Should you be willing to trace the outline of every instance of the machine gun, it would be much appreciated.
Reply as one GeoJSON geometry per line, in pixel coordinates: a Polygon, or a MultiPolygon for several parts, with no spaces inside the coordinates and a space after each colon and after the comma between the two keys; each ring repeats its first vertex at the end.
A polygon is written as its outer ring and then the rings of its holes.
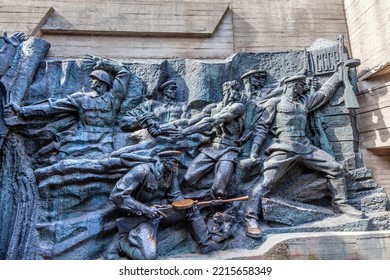
{"type": "Polygon", "coordinates": [[[176,211],[181,211],[189,209],[193,207],[204,208],[202,207],[219,206],[228,203],[239,201],[245,201],[250,198],[247,196],[240,197],[227,199],[219,199],[221,198],[205,201],[199,201],[191,199],[186,199],[174,201],[172,204],[162,205],[154,205],[155,208],[159,210],[162,214],[159,218],[152,220],[144,216],[136,216],[117,218],[118,229],[119,233],[128,233],[132,229],[144,222],[151,221],[157,222],[163,219],[168,218],[169,213],[176,211]]]}
{"type": "Polygon", "coordinates": [[[348,59],[348,54],[344,50],[344,37],[341,33],[338,38],[339,50],[339,55],[340,61],[339,61],[342,65],[339,69],[340,78],[343,82],[345,87],[343,96],[346,108],[351,109],[355,109],[359,108],[359,104],[357,99],[353,88],[349,78],[349,68],[355,68],[361,64],[360,59],[348,59]]]}

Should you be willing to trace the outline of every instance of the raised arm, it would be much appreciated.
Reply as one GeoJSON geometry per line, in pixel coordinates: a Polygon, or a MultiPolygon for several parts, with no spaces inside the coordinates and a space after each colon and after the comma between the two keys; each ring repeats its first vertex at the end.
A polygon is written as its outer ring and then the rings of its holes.
{"type": "Polygon", "coordinates": [[[319,90],[313,93],[309,94],[306,95],[302,97],[304,104],[305,104],[308,111],[313,111],[319,108],[329,102],[334,95],[338,87],[341,85],[342,81],[340,81],[340,77],[337,71],[331,77],[331,78],[324,83],[319,90]]]}
{"type": "Polygon", "coordinates": [[[107,59],[96,56],[87,55],[83,57],[83,63],[87,68],[95,70],[96,69],[102,69],[112,73],[114,78],[112,83],[111,90],[113,93],[115,98],[120,102],[122,102],[126,94],[126,91],[129,83],[130,77],[130,72],[125,65],[117,61],[107,59]]]}
{"type": "Polygon", "coordinates": [[[15,55],[17,47],[19,46],[24,39],[24,33],[16,33],[14,34],[10,37],[7,36],[7,32],[4,32],[4,33],[0,38],[4,40],[5,44],[3,46],[0,50],[0,78],[4,75],[9,68],[11,64],[12,60],[15,55]]]}

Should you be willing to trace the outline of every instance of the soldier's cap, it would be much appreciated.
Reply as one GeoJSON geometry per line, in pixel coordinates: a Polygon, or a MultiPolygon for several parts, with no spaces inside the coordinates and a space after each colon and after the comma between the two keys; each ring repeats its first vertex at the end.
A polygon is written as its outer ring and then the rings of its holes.
{"type": "Polygon", "coordinates": [[[175,85],[173,86],[177,87],[176,82],[173,80],[168,80],[168,81],[164,83],[160,86],[160,90],[163,90],[170,85],[175,85]]]}
{"type": "Polygon", "coordinates": [[[301,82],[306,83],[306,76],[302,75],[298,75],[300,76],[294,76],[289,78],[284,81],[285,85],[286,84],[293,82],[301,82]]]}
{"type": "Polygon", "coordinates": [[[177,161],[178,157],[182,154],[182,152],[175,150],[167,150],[157,153],[157,156],[161,159],[176,159],[177,161]]]}
{"type": "Polygon", "coordinates": [[[249,76],[257,74],[258,75],[262,77],[266,77],[267,75],[267,71],[261,70],[250,70],[248,71],[241,76],[241,80],[249,76]]]}
{"type": "Polygon", "coordinates": [[[92,71],[89,76],[92,77],[93,77],[108,84],[110,87],[112,82],[111,79],[111,75],[107,72],[103,70],[99,69],[92,71]]]}

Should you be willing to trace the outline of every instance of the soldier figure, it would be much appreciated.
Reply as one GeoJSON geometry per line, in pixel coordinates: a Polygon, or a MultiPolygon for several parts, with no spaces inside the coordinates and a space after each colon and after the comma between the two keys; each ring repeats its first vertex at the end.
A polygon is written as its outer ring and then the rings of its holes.
{"type": "Polygon", "coordinates": [[[118,223],[120,235],[118,243],[119,254],[124,254],[131,259],[155,259],[157,252],[157,240],[156,236],[158,227],[161,222],[167,222],[171,223],[186,220],[189,222],[191,233],[200,248],[200,253],[208,253],[222,248],[224,244],[213,241],[204,220],[196,206],[188,210],[174,212],[166,216],[163,212],[159,210],[159,206],[165,202],[170,203],[174,201],[184,199],[179,188],[178,176],[178,157],[181,153],[177,151],[163,151],[158,154],[158,159],[147,163],[143,163],[135,166],[123,177],[116,184],[110,196],[110,200],[119,208],[129,216],[118,219],[118,223]],[[128,228],[129,223],[135,226],[132,228],[128,228]]]}
{"type": "Polygon", "coordinates": [[[261,91],[265,84],[267,75],[267,72],[262,70],[250,70],[245,73],[241,76],[241,80],[244,86],[245,91],[244,92],[245,97],[243,97],[247,100],[252,100],[256,101],[257,98],[265,99],[263,97],[264,94],[261,91]]]}
{"type": "Polygon", "coordinates": [[[123,117],[121,126],[124,131],[133,131],[142,128],[146,128],[150,134],[154,137],[158,136],[167,132],[171,129],[175,129],[175,125],[180,125],[182,119],[187,119],[188,111],[187,105],[183,102],[178,102],[176,98],[177,90],[177,83],[173,80],[169,80],[162,84],[159,88],[163,95],[161,101],[151,99],[146,101],[127,113],[125,117],[123,117]],[[161,127],[165,127],[165,129],[161,127]]]}
{"type": "Polygon", "coordinates": [[[239,84],[235,81],[230,81],[223,84],[223,92],[224,98],[222,102],[215,104],[211,104],[205,107],[201,114],[204,117],[196,123],[179,132],[184,135],[189,135],[214,129],[216,135],[212,140],[211,147],[202,149],[200,154],[194,159],[185,175],[186,182],[191,186],[195,184],[210,171],[214,169],[214,182],[212,188],[213,193],[215,197],[221,197],[225,195],[226,188],[231,179],[238,160],[238,155],[241,150],[239,139],[244,128],[245,106],[240,102],[241,98],[239,91],[239,84]]]}
{"type": "Polygon", "coordinates": [[[69,129],[62,134],[56,136],[60,139],[56,147],[59,152],[59,159],[70,156],[75,157],[83,156],[94,157],[112,152],[113,148],[113,130],[121,104],[125,96],[130,76],[130,72],[123,64],[103,58],[91,56],[85,56],[83,61],[86,66],[94,69],[90,74],[90,84],[92,91],[88,92],[77,92],[61,99],[50,99],[27,106],[21,107],[13,103],[11,108],[22,117],[37,116],[44,116],[56,114],[68,114],[75,115],[78,121],[75,129],[69,129]],[[113,79],[111,73],[115,74],[113,79]]]}
{"type": "Polygon", "coordinates": [[[262,111],[264,102],[271,98],[281,94],[282,90],[281,83],[277,85],[273,84],[269,87],[265,89],[265,84],[267,76],[267,71],[261,70],[250,70],[242,75],[241,80],[244,86],[244,91],[242,94],[242,101],[245,106],[246,110],[245,121],[246,131],[243,136],[242,140],[243,144],[242,152],[243,156],[248,157],[250,152],[250,141],[247,141],[251,135],[251,131],[255,124],[257,119],[261,116],[262,111]]]}
{"type": "Polygon", "coordinates": [[[305,94],[306,87],[305,76],[296,76],[285,80],[286,86],[282,96],[269,99],[264,105],[265,110],[257,123],[250,156],[255,161],[259,156],[260,149],[268,132],[271,131],[275,137],[272,144],[267,149],[268,156],[264,163],[262,176],[250,192],[245,215],[247,236],[258,238],[262,236],[262,231],[258,223],[261,207],[261,198],[269,193],[283,175],[292,167],[294,163],[298,162],[311,169],[323,173],[325,177],[329,179],[329,187],[333,200],[333,208],[336,213],[343,213],[355,217],[362,217],[362,213],[351,206],[347,204],[346,188],[343,167],[330,155],[311,144],[307,138],[305,132],[307,113],[317,109],[329,101],[340,84],[339,76],[336,72],[318,91],[311,94],[305,94]]]}

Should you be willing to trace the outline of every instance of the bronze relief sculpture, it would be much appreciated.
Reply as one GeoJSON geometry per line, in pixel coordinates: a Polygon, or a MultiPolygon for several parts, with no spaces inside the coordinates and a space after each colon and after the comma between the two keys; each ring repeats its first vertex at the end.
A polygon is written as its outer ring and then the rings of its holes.
{"type": "Polygon", "coordinates": [[[2,187],[0,191],[1,224],[10,229],[16,224],[23,225],[4,235],[0,243],[0,259],[94,259],[98,258],[159,259],[191,253],[207,254],[236,248],[251,249],[261,245],[270,233],[333,230],[345,231],[389,229],[380,221],[386,217],[387,196],[375,182],[359,157],[353,111],[356,105],[353,99],[353,74],[358,62],[345,56],[344,46],[334,42],[300,51],[280,53],[238,53],[228,60],[204,62],[203,67],[211,70],[200,73],[185,70],[194,61],[182,59],[153,62],[118,61],[90,55],[74,60],[44,60],[49,44],[38,37],[25,40],[21,33],[9,37],[5,33],[0,56],[2,74],[1,165],[2,187]],[[330,218],[333,223],[321,223],[330,218]],[[154,82],[146,85],[145,80],[154,82]]]}

